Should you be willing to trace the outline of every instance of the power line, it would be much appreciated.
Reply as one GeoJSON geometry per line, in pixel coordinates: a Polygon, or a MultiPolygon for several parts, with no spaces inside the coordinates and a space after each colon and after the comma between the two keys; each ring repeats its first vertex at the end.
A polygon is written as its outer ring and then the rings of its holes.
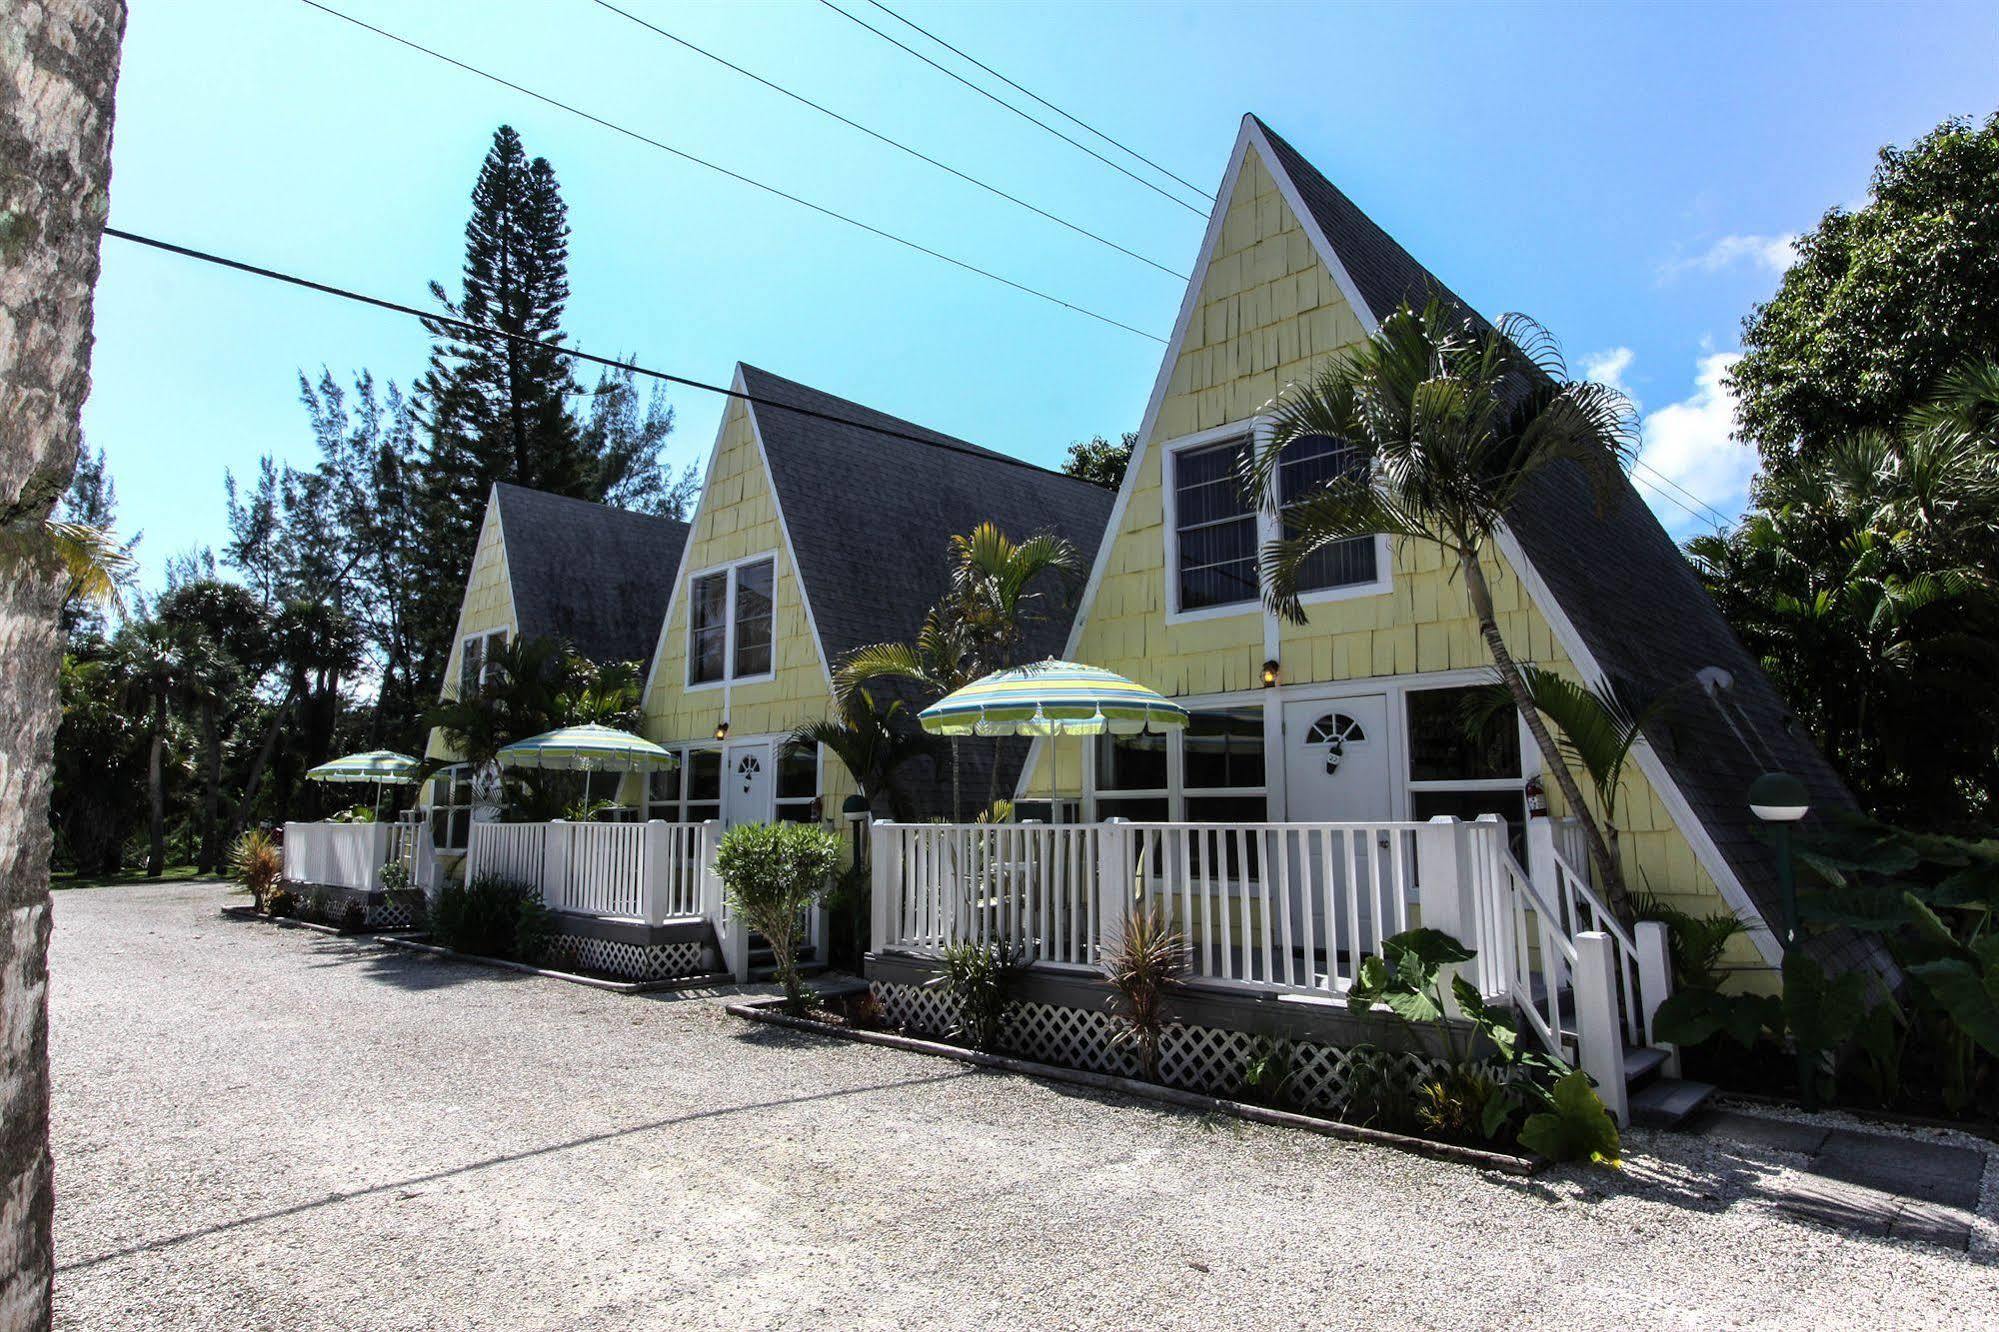
{"type": "Polygon", "coordinates": [[[523,335],[449,315],[439,314],[395,301],[108,225],[103,234],[120,240],[213,265],[413,317],[428,324],[529,345],[576,360],[714,394],[723,397],[902,440],[1052,475],[1062,474],[1022,459],[952,441],[945,437],[900,430],[753,394],[523,335]]]}
{"type": "Polygon", "coordinates": [[[595,4],[701,56],[870,137],[1080,235],[1097,242],[1176,279],[1186,282],[1189,276],[986,181],[951,166],[911,146],[863,124],[687,40],[605,0],[591,0],[595,4]]]}
{"type": "MultiPolygon", "coordinates": [[[[1670,492],[1661,488],[1657,481],[1645,482],[1653,493],[1681,510],[1696,521],[1715,527],[1718,533],[1725,534],[1727,528],[1714,518],[1693,508],[1670,492]]],[[[1640,463],[1636,465],[1656,477],[1664,478],[1644,464],[1640,463]]]]}
{"type": "Polygon", "coordinates": [[[1723,526],[1730,524],[1728,516],[1718,507],[1708,502],[1661,471],[1639,458],[1634,460],[1634,467],[1648,473],[1656,484],[1661,484],[1698,506],[1712,516],[1709,520],[1723,526]]]}
{"type": "Polygon", "coordinates": [[[1053,135],[1171,202],[1203,218],[1208,216],[1207,210],[1195,207],[1162,188],[1000,97],[829,0],[819,0],[823,5],[982,96],[1053,135]]]}
{"type": "Polygon", "coordinates": [[[870,4],[915,31],[1100,139],[1212,202],[1216,196],[1172,171],[1023,86],[1002,73],[877,0],[867,0],[870,4]]]}
{"type": "Polygon", "coordinates": [[[1105,324],[1164,345],[1167,339],[930,247],[766,183],[519,84],[322,4],[317,0],[299,0],[307,6],[400,45],[679,158],[917,252],[1105,324]]]}

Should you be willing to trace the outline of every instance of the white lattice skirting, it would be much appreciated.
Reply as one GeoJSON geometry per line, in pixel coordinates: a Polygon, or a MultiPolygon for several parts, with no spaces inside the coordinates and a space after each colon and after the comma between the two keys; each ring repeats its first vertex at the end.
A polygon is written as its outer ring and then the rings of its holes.
{"type": "Polygon", "coordinates": [[[690,941],[644,945],[627,942],[569,935],[556,935],[547,942],[548,960],[556,966],[567,966],[638,982],[663,980],[701,974],[706,970],[703,945],[690,941]]]}
{"type": "MultiPolygon", "coordinates": [[[[1015,1052],[1042,1062],[1129,1077],[1139,1076],[1140,1064],[1135,1048],[1117,1043],[1115,1021],[1107,1011],[1034,1003],[1020,1005],[1005,1042],[1015,1052]]],[[[1168,1085],[1229,1098],[1241,1093],[1247,1068],[1269,1044],[1252,1033],[1208,1027],[1173,1025],[1161,1034],[1159,1079],[1168,1085]]],[[[1413,1081],[1432,1062],[1419,1054],[1356,1050],[1297,1042],[1290,1049],[1290,1094],[1295,1104],[1307,1110],[1334,1111],[1345,1103],[1357,1060],[1387,1061],[1396,1077],[1413,1081]]],[[[939,1036],[954,1027],[953,1001],[934,988],[876,981],[871,986],[890,1024],[939,1036]]]]}

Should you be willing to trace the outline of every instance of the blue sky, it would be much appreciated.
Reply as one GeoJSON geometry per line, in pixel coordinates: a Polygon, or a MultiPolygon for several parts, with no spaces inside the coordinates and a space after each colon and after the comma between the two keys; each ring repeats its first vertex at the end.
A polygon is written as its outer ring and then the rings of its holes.
{"type": "MultiPolygon", "coordinates": [[[[1727,441],[1729,405],[1719,382],[1750,304],[1773,291],[1787,241],[1829,206],[1862,200],[1876,148],[1995,105],[1993,6],[979,5],[910,0],[893,8],[1189,179],[1213,188],[1244,111],[1260,113],[1437,274],[1486,312],[1522,309],[1554,328],[1575,361],[1623,384],[1646,409],[1646,463],[1731,513],[1739,505],[1749,452],[1727,441]]],[[[469,188],[496,124],[507,122],[555,166],[571,212],[572,343],[714,382],[742,360],[1051,466],[1073,439],[1136,427],[1162,347],[851,229],[391,44],[291,0],[180,0],[133,6],[119,91],[112,201],[113,224],[417,304],[432,277],[456,286],[469,188]]],[[[871,141],[584,1],[329,0],[336,8],[712,160],[1163,337],[1182,285],[871,141]]],[[[126,530],[141,530],[149,584],[168,555],[223,539],[223,469],[250,472],[260,454],[311,461],[296,373],[361,369],[406,382],[422,369],[428,342],[413,321],[106,241],[87,438],[110,452],[126,530]]],[[[717,5],[618,0],[657,25],[1182,271],[1192,264],[1204,221],[983,100],[818,3],[717,5]]],[[[721,402],[679,390],[673,464],[705,456],[721,402]]],[[[949,61],[863,0],[840,4],[949,61]]],[[[1654,505],[1677,535],[1697,528],[1687,512],[1662,498],[1654,505]]]]}

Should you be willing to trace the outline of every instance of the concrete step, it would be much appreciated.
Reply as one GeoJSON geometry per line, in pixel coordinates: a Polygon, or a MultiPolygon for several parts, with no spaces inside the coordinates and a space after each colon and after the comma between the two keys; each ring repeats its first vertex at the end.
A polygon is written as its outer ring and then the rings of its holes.
{"type": "MultiPolygon", "coordinates": [[[[760,965],[751,965],[750,978],[752,982],[771,982],[778,979],[777,968],[772,964],[767,963],[760,965]]],[[[807,977],[819,974],[827,970],[825,963],[801,960],[798,969],[801,976],[807,977]]]]}
{"type": "Polygon", "coordinates": [[[1635,1089],[1646,1083],[1658,1071],[1668,1058],[1667,1051],[1654,1047],[1627,1047],[1624,1052],[1627,1087],[1635,1089]]]}
{"type": "Polygon", "coordinates": [[[1653,1128],[1674,1128],[1702,1106],[1716,1091],[1712,1085],[1701,1082],[1661,1077],[1633,1092],[1628,1101],[1633,1123],[1653,1128]]]}

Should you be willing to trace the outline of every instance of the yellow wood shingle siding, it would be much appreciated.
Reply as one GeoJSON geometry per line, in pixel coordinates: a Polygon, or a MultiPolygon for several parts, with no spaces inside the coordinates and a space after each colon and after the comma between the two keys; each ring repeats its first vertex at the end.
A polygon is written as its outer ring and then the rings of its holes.
{"type": "MultiPolygon", "coordinates": [[[[1075,652],[1076,660],[1113,669],[1175,697],[1257,689],[1267,650],[1261,608],[1247,604],[1239,614],[1169,624],[1161,445],[1189,434],[1255,418],[1286,384],[1308,377],[1323,356],[1365,336],[1365,330],[1253,147],[1247,154],[1151,431],[1075,652]]],[[[1486,667],[1491,663],[1458,579],[1447,571],[1442,551],[1427,542],[1403,542],[1395,549],[1390,592],[1311,606],[1306,626],[1278,625],[1279,658],[1286,686],[1486,667]]],[[[1634,763],[1621,796],[1622,856],[1630,884],[1699,914],[1725,908],[1717,888],[1634,763]]],[[[1574,677],[1577,671],[1497,549],[1487,552],[1500,628],[1515,655],[1574,677]]],[[[1057,780],[1067,792],[1081,789],[1079,744],[1054,744],[1057,780]]],[[[1738,939],[1727,958],[1731,965],[1761,968],[1754,946],[1738,939]]],[[[1044,791],[1048,773],[1038,762],[1026,790],[1044,791]]]]}
{"type": "MultiPolygon", "coordinates": [[[[517,626],[512,590],[498,504],[489,496],[457,622],[457,626],[440,689],[440,698],[456,698],[458,691],[463,640],[472,635],[498,629],[507,629],[511,640],[517,626]]],[[[456,757],[438,730],[432,729],[425,752],[430,757],[456,757]]]]}
{"type": "MultiPolygon", "coordinates": [[[[643,734],[661,745],[710,742],[726,708],[733,738],[786,733],[801,724],[835,714],[826,668],[805,610],[799,578],[783,539],[774,492],[751,428],[747,406],[735,401],[727,412],[708,481],[690,529],[684,571],[674,591],[652,681],[644,702],[643,734]],[[691,576],[712,567],[775,551],[774,677],[763,682],[692,690],[686,687],[691,576]]],[[[824,768],[822,792],[828,817],[837,816],[840,801],[855,788],[843,766],[829,755],[824,768]]]]}

